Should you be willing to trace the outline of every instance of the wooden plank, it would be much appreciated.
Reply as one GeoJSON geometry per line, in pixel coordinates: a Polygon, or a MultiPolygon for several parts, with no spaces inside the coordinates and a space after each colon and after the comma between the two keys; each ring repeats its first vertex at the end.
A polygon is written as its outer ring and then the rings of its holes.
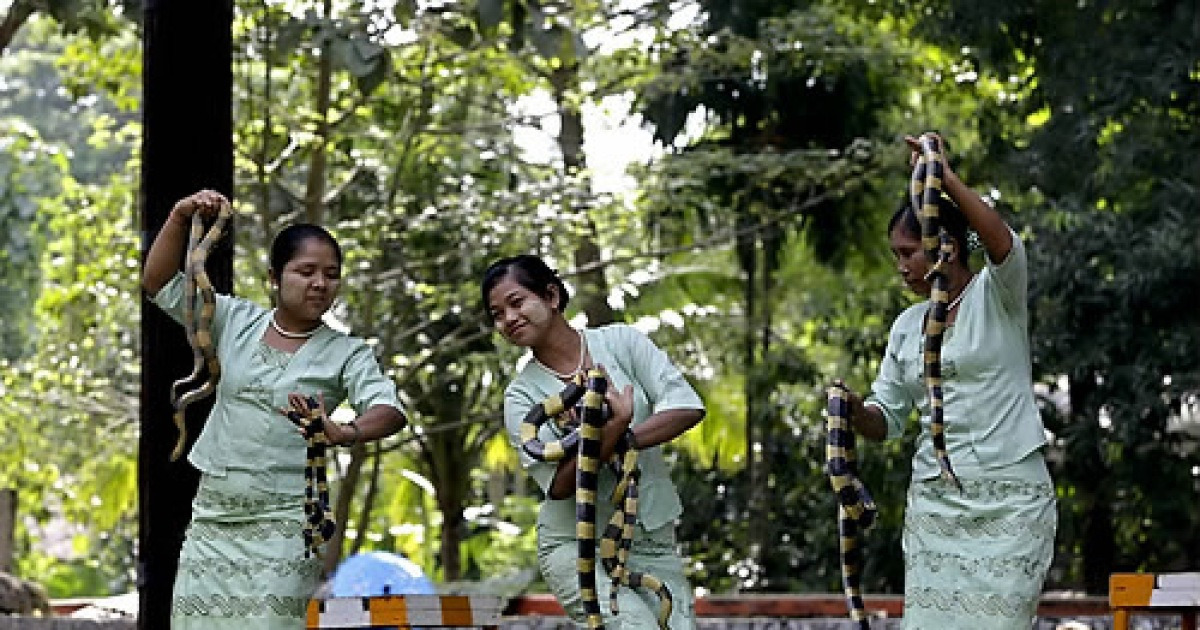
{"type": "MultiPolygon", "coordinates": [[[[751,617],[810,618],[815,617],[844,617],[847,613],[844,597],[835,593],[816,594],[767,594],[711,595],[698,598],[694,604],[697,617],[726,618],[751,617]]],[[[1045,617],[1104,616],[1110,613],[1108,598],[1099,596],[1045,596],[1039,601],[1038,614],[1045,617]]],[[[515,616],[565,616],[565,612],[551,594],[526,594],[510,600],[504,614],[515,616]]],[[[885,612],[890,618],[902,617],[903,595],[869,595],[864,598],[868,610],[885,612]]]]}
{"type": "MultiPolygon", "coordinates": [[[[703,617],[840,617],[848,614],[844,597],[836,594],[753,594],[732,596],[709,596],[698,599],[695,604],[696,615],[703,617]]],[[[869,612],[883,612],[890,617],[898,617],[902,614],[903,598],[898,595],[864,596],[865,606],[869,612]]]]}

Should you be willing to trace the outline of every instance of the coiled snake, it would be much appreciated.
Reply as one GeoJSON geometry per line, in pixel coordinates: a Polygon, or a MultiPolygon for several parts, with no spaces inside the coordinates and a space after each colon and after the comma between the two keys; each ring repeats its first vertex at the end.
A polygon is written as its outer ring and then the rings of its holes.
{"type": "MultiPolygon", "coordinates": [[[[595,576],[595,565],[597,554],[596,527],[596,502],[601,459],[601,436],[606,417],[604,398],[608,383],[603,371],[592,369],[587,372],[585,381],[578,376],[560,391],[531,408],[519,428],[523,451],[538,461],[555,462],[577,452],[576,481],[576,535],[578,543],[578,575],[581,597],[590,629],[604,628],[595,576]],[[537,438],[540,427],[549,419],[570,432],[558,441],[545,443],[537,438]],[[582,400],[578,427],[572,427],[569,410],[582,400]]],[[[665,630],[673,607],[670,591],[661,580],[648,574],[630,571],[627,562],[636,525],[639,471],[637,463],[637,453],[627,432],[610,463],[619,479],[611,497],[616,507],[600,542],[600,559],[611,580],[610,609],[614,615],[619,613],[617,598],[619,587],[644,588],[658,595],[659,604],[658,625],[665,630]]]]}
{"type": "Polygon", "coordinates": [[[949,311],[949,279],[947,269],[953,249],[953,240],[942,224],[938,204],[942,189],[943,166],[941,158],[941,142],[934,136],[925,133],[919,139],[921,149],[912,173],[911,184],[912,205],[917,214],[921,227],[922,246],[930,266],[925,279],[931,283],[930,307],[925,318],[924,343],[924,378],[930,404],[930,433],[935,455],[941,471],[942,478],[962,490],[961,484],[953,470],[946,447],[944,416],[944,394],[942,384],[941,355],[942,343],[949,311]]]}
{"type": "Polygon", "coordinates": [[[856,622],[860,630],[870,630],[869,622],[861,592],[861,576],[863,560],[862,535],[875,521],[877,508],[868,490],[858,477],[854,432],[849,421],[848,392],[840,382],[828,387],[826,462],[827,474],[838,500],[839,543],[843,588],[851,618],[856,622]]]}
{"type": "Polygon", "coordinates": [[[300,428],[306,441],[305,494],[305,511],[306,519],[303,533],[305,544],[305,557],[320,556],[321,546],[333,537],[336,527],[335,522],[330,518],[329,497],[326,464],[326,454],[330,443],[324,430],[324,425],[318,412],[320,404],[316,398],[308,397],[305,401],[305,409],[301,410],[294,409],[287,413],[287,417],[300,428]]]}
{"type": "Polygon", "coordinates": [[[193,353],[193,369],[189,375],[172,383],[171,400],[175,410],[173,420],[179,431],[179,438],[169,458],[175,462],[182,454],[187,441],[185,411],[190,404],[209,395],[214,391],[221,374],[220,362],[213,342],[212,327],[216,306],[215,291],[206,270],[207,258],[233,213],[231,205],[223,201],[212,226],[205,232],[202,214],[196,210],[192,216],[184,272],[183,326],[193,353]],[[207,379],[199,386],[180,395],[179,390],[197,380],[206,364],[208,371],[207,379]]]}

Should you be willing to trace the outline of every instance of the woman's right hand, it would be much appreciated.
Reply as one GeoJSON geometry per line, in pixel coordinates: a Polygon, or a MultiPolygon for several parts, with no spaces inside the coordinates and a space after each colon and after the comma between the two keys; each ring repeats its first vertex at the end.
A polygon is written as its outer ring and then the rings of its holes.
{"type": "Polygon", "coordinates": [[[230,203],[221,193],[208,189],[203,189],[179,200],[173,208],[171,214],[178,217],[184,223],[190,222],[193,215],[198,211],[203,218],[210,219],[218,215],[222,207],[226,206],[230,203]]]}

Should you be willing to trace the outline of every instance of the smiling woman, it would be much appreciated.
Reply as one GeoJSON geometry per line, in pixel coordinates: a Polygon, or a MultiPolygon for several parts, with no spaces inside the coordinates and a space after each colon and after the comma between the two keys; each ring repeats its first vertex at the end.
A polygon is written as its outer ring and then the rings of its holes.
{"type": "Polygon", "coordinates": [[[666,354],[642,333],[627,325],[612,325],[591,329],[573,329],[563,314],[570,297],[564,282],[538,256],[524,255],[497,260],[486,270],[481,285],[482,298],[498,331],[508,342],[530,350],[504,394],[505,429],[525,468],[546,494],[538,515],[538,550],[541,572],[562,605],[577,623],[597,622],[627,628],[669,627],[677,630],[694,628],[693,596],[675,543],[674,522],[682,514],[682,504],[672,482],[660,447],[699,423],[705,414],[704,403],[666,354]],[[623,472],[611,460],[623,460],[633,450],[640,481],[633,509],[625,512],[622,535],[630,537],[626,564],[612,564],[603,543],[611,538],[614,490],[624,484],[623,472]],[[557,395],[584,374],[607,382],[603,401],[582,396],[581,411],[574,408],[554,412],[567,428],[556,422],[543,422],[531,430],[526,418],[549,408],[557,395]],[[567,434],[580,417],[594,419],[597,414],[604,416],[598,432],[589,421],[589,435],[568,446],[567,434]],[[533,442],[549,445],[557,442],[566,451],[556,460],[531,456],[533,442]],[[612,575],[649,575],[640,589],[614,587],[612,575]],[[601,548],[601,561],[591,570],[581,569],[584,543],[601,548]],[[659,598],[665,588],[671,601],[669,618],[659,598]]]}
{"type": "MultiPolygon", "coordinates": [[[[271,244],[270,275],[276,306],[273,310],[230,296],[216,295],[211,336],[197,335],[216,352],[222,369],[215,404],[187,459],[202,472],[180,558],[172,605],[172,629],[276,630],[303,628],[305,608],[320,578],[320,560],[310,552],[319,551],[323,538],[314,536],[306,512],[306,469],[314,466],[311,443],[316,424],[332,444],[349,444],[386,437],[407,423],[393,383],[383,375],[370,348],[362,341],[326,326],[322,319],[336,299],[341,280],[342,254],[336,239],[320,226],[300,223],[283,229],[271,244]],[[326,412],[346,401],[357,414],[349,423],[333,422],[326,412]],[[288,419],[303,416],[307,439],[288,419]]],[[[211,217],[230,203],[217,192],[202,191],[178,201],[147,256],[142,285],[154,302],[179,322],[187,292],[179,265],[192,215],[211,217]]]]}

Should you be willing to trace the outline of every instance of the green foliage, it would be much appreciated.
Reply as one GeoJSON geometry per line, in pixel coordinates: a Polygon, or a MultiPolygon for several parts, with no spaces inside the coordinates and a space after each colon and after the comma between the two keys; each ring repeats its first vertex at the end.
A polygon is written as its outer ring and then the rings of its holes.
{"type": "MultiPolygon", "coordinates": [[[[608,4],[481,0],[473,3],[348,3],[326,16],[315,4],[239,3],[235,17],[236,293],[267,304],[267,242],[286,223],[304,219],[328,225],[344,246],[346,275],[335,317],[372,343],[420,431],[404,432],[367,453],[357,486],[345,482],[348,460],[337,464],[349,507],[347,550],[384,549],[404,553],[441,580],[493,578],[504,593],[545,587],[534,578],[537,495],[502,433],[501,394],[522,351],[495,340],[483,317],[476,279],[492,258],[519,252],[539,252],[564,272],[581,303],[597,299],[649,333],[681,366],[705,397],[709,416],[669,450],[686,507],[678,532],[695,584],[707,592],[839,590],[834,505],[822,468],[824,385],[837,376],[864,392],[873,378],[892,317],[906,305],[883,239],[884,224],[906,182],[900,133],[944,129],[956,168],[972,185],[1001,192],[1001,209],[1026,236],[1032,257],[1034,370],[1070,404],[1045,407],[1063,523],[1052,587],[1091,586],[1110,568],[1167,570],[1200,563],[1194,450],[1174,428],[1197,392],[1197,226],[1198,79],[1194,6],[1180,2],[976,3],[963,1],[698,3],[702,23],[667,26],[675,5],[658,1],[619,11],[608,4]],[[636,191],[599,195],[560,131],[557,154],[532,154],[519,135],[558,123],[613,94],[634,102],[665,155],[632,171],[636,191]],[[600,254],[590,261],[574,256],[588,238],[600,254]]],[[[131,588],[138,372],[138,227],[135,221],[140,59],[136,28],[86,2],[83,13],[30,21],[0,59],[0,388],[0,482],[20,490],[19,569],[63,597],[131,588]],[[43,545],[57,526],[70,532],[71,558],[43,545]],[[61,35],[91,21],[102,36],[61,35]]],[[[902,582],[899,536],[913,429],[903,441],[860,446],[865,478],[884,511],[868,541],[867,590],[897,593],[902,582]]]]}
{"type": "MultiPolygon", "coordinates": [[[[136,165],[128,161],[138,129],[114,102],[95,90],[72,100],[61,76],[64,69],[100,68],[102,50],[114,60],[136,58],[138,47],[134,37],[113,37],[95,43],[58,36],[48,21],[34,21],[0,60],[8,89],[0,93],[6,113],[4,155],[0,215],[3,219],[5,289],[20,292],[14,300],[4,295],[3,339],[19,338],[19,344],[4,346],[9,358],[0,362],[0,429],[11,437],[0,444],[0,483],[17,487],[22,517],[18,522],[18,572],[43,582],[55,597],[125,591],[132,586],[131,552],[136,524],[137,318],[140,290],[137,283],[139,246],[133,211],[136,165]],[[40,538],[71,538],[48,552],[38,544],[40,538]]],[[[117,93],[129,94],[137,90],[137,74],[109,84],[117,93]]]]}
{"type": "Polygon", "coordinates": [[[961,51],[947,63],[979,69],[980,82],[1003,85],[1005,90],[985,106],[979,135],[988,152],[990,176],[1002,181],[1028,230],[1032,275],[1031,315],[1035,372],[1061,396],[1061,406],[1046,405],[1047,424],[1064,456],[1055,470],[1064,518],[1060,533],[1061,580],[1104,593],[1110,571],[1163,570],[1196,565],[1200,543],[1200,516],[1177,507],[1197,502],[1196,446],[1174,428],[1200,385],[1195,358],[1200,342],[1200,321],[1193,298],[1200,286],[1200,172],[1189,166],[1200,147],[1200,64],[1195,49],[1199,12],[1194,2],[971,3],[954,1],[918,3],[929,8],[921,30],[961,51]]]}
{"type": "Polygon", "coordinates": [[[126,19],[140,19],[142,4],[139,0],[17,0],[6,3],[0,16],[0,21],[5,26],[0,31],[0,54],[4,54],[23,34],[29,23],[52,24],[65,35],[71,36],[80,35],[96,40],[118,34],[127,24],[126,19]]]}
{"type": "Polygon", "coordinates": [[[19,566],[22,574],[35,576],[59,596],[117,592],[130,588],[133,577],[129,560],[136,521],[137,357],[136,310],[121,306],[140,300],[137,278],[138,244],[131,223],[133,173],[119,173],[103,186],[86,186],[65,178],[63,194],[42,201],[38,213],[48,218],[47,246],[40,256],[42,287],[33,311],[38,324],[31,353],[16,361],[0,364],[3,376],[0,392],[7,404],[0,412],[0,426],[15,436],[0,448],[0,477],[18,488],[23,515],[31,517],[38,528],[70,529],[79,532],[63,565],[54,564],[23,535],[19,566]]]}
{"type": "MultiPolygon", "coordinates": [[[[897,99],[903,78],[916,75],[893,31],[865,21],[839,7],[817,3],[750,3],[733,10],[724,3],[700,3],[707,20],[670,36],[661,71],[639,95],[658,139],[676,149],[647,173],[643,207],[657,243],[665,249],[727,252],[726,264],[739,270],[725,301],[699,303],[716,308],[716,315],[689,319],[689,332],[704,339],[695,345],[718,350],[704,392],[728,391],[735,382],[742,390],[735,411],[716,403],[716,429],[703,428],[686,442],[727,437],[731,415],[740,415],[741,439],[718,442],[738,454],[711,470],[718,460],[702,459],[685,476],[696,524],[686,515],[682,527],[700,581],[714,589],[808,590],[837,576],[836,555],[821,551],[834,537],[833,525],[799,537],[791,525],[814,511],[833,514],[823,470],[823,384],[846,374],[828,355],[852,351],[856,367],[878,352],[889,319],[875,316],[868,327],[836,317],[840,285],[813,281],[826,264],[840,270],[853,261],[859,273],[874,276],[884,258],[878,254],[857,257],[854,250],[874,241],[893,203],[879,192],[894,161],[883,158],[892,140],[883,136],[881,124],[905,108],[897,99]],[[874,339],[857,347],[842,346],[846,324],[861,326],[853,332],[874,339]],[[712,511],[726,515],[723,532],[709,532],[705,526],[712,511]],[[687,121],[702,113],[707,119],[701,131],[690,130],[687,121]],[[717,497],[702,497],[704,483],[720,489],[717,497]]],[[[896,570],[877,582],[885,590],[899,587],[896,570]]],[[[707,454],[704,448],[687,447],[688,452],[707,454]]],[[[894,542],[895,528],[881,540],[894,542]]],[[[903,459],[886,467],[899,470],[903,459]]]]}
{"type": "Polygon", "coordinates": [[[37,213],[37,199],[45,195],[66,171],[65,157],[43,142],[36,130],[13,118],[0,119],[0,150],[6,157],[0,161],[0,270],[0,279],[0,303],[4,304],[4,324],[0,329],[0,358],[14,360],[29,351],[34,325],[30,312],[18,307],[32,303],[39,283],[38,254],[43,236],[37,213]]]}

